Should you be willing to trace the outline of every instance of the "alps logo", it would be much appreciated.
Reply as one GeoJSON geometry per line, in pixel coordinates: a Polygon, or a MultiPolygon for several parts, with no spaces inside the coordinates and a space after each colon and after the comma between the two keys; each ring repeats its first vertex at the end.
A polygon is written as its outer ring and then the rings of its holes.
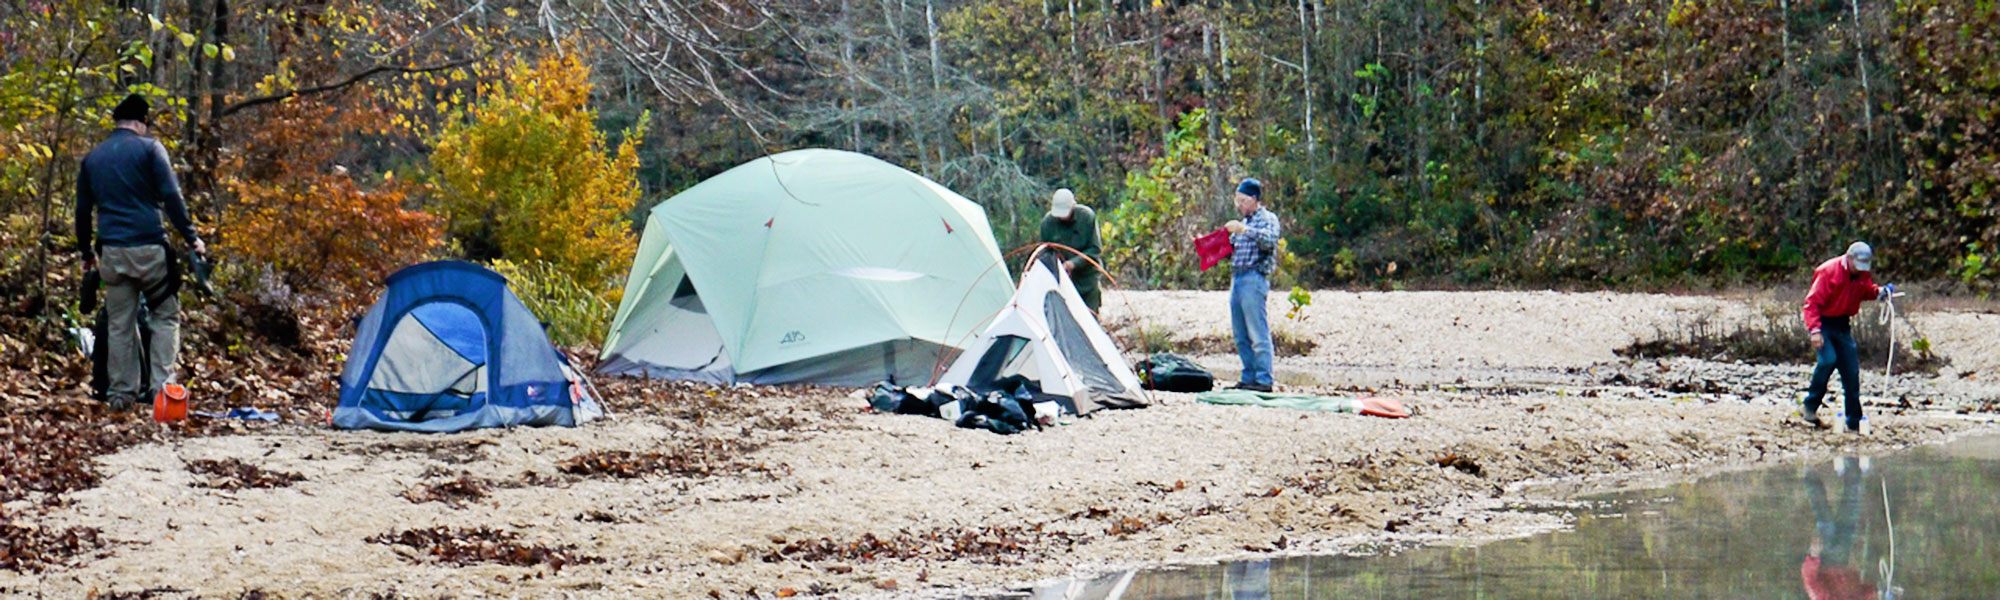
{"type": "Polygon", "coordinates": [[[786,334],[780,341],[780,345],[788,345],[806,342],[806,336],[800,331],[794,330],[786,334]]]}

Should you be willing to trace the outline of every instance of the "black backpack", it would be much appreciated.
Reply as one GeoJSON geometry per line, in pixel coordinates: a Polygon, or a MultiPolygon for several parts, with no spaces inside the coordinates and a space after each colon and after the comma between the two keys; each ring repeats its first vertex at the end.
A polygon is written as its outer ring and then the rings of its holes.
{"type": "Polygon", "coordinates": [[[1186,357],[1170,353],[1156,353],[1139,363],[1139,374],[1143,387],[1152,390],[1194,393],[1210,391],[1214,388],[1214,376],[1186,357]]]}

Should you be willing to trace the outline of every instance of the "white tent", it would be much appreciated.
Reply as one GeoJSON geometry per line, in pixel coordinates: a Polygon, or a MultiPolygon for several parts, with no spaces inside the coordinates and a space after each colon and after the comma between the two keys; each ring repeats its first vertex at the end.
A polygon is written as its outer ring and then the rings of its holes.
{"type": "Polygon", "coordinates": [[[1135,408],[1147,405],[1139,380],[1119,352],[1115,344],[1086,307],[1067,273],[1058,268],[1055,253],[1045,248],[1036,253],[1025,270],[1015,295],[980,335],[938,380],[937,385],[957,385],[980,391],[999,388],[999,382],[1015,375],[1038,384],[1043,393],[1072,399],[1078,414],[1087,414],[1101,408],[1135,408]]]}

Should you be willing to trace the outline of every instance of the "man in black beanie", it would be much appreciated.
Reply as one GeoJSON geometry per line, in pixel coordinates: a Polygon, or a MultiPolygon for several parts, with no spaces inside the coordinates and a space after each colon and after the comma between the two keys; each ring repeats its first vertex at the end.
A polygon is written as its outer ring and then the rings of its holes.
{"type": "Polygon", "coordinates": [[[116,129],[83,159],[76,183],[75,233],[85,269],[99,271],[106,289],[107,337],[110,379],[109,400],[114,409],[127,411],[142,394],[148,399],[161,386],[174,380],[179,344],[179,299],[169,296],[151,307],[146,326],[151,334],[150,365],[139,365],[136,315],[139,303],[145,300],[145,290],[161,285],[169,276],[171,256],[160,214],[163,209],[175,228],[196,254],[205,254],[205,245],[196,233],[165,150],[157,140],[147,137],[149,105],[143,97],[133,93],[117,105],[112,114],[116,129]],[[150,390],[138,390],[139,368],[150,368],[150,390]]]}

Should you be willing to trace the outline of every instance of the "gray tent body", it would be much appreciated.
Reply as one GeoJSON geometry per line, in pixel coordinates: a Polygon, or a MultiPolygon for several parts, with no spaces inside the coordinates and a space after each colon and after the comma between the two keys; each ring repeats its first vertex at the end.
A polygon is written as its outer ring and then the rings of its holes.
{"type": "Polygon", "coordinates": [[[605,359],[597,372],[719,383],[779,384],[804,382],[861,387],[880,381],[928,377],[941,357],[953,355],[957,350],[918,340],[892,340],[741,374],[734,369],[729,352],[693,285],[675,259],[664,270],[665,280],[678,280],[676,293],[671,300],[634,308],[630,322],[652,324],[642,331],[647,339],[666,340],[672,343],[634,344],[605,359]]]}

